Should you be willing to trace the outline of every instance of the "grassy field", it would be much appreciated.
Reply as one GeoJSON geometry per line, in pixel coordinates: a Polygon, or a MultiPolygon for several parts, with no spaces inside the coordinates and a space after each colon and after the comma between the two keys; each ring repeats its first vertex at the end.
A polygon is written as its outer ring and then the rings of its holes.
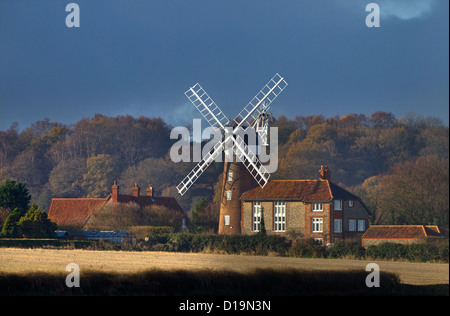
{"type": "MultiPolygon", "coordinates": [[[[26,282],[38,281],[44,284],[48,278],[63,278],[69,273],[65,271],[66,264],[75,263],[79,264],[81,277],[85,281],[87,276],[102,275],[104,282],[127,282],[136,278],[147,279],[154,279],[156,273],[170,280],[174,278],[173,273],[178,273],[179,278],[182,274],[187,279],[192,279],[192,273],[196,274],[199,282],[207,287],[206,292],[211,293],[208,283],[204,279],[213,281],[218,275],[222,281],[229,280],[230,287],[242,285],[241,281],[247,278],[255,281],[255,273],[263,280],[270,280],[275,271],[283,272],[284,278],[279,275],[279,280],[305,282],[304,275],[309,275],[308,280],[314,279],[318,282],[324,284],[339,282],[352,293],[356,288],[365,287],[365,278],[368,273],[365,268],[369,261],[336,259],[315,259],[257,256],[180,253],[71,250],[32,249],[0,248],[0,282],[12,282],[10,278],[17,280],[7,285],[24,283],[27,289],[26,282]],[[350,283],[341,283],[347,279],[350,283]],[[118,281],[118,276],[123,276],[118,281]]],[[[405,286],[400,290],[396,288],[395,293],[415,294],[418,289],[427,289],[425,293],[437,293],[448,296],[449,272],[449,264],[442,264],[381,261],[376,262],[392,287],[400,283],[405,286]],[[424,285],[441,285],[430,290],[424,285]]],[[[249,285],[248,291],[254,291],[260,287],[249,285]]],[[[281,293],[283,289],[278,289],[276,293],[281,293]]],[[[154,294],[147,289],[145,293],[154,294]]],[[[286,288],[291,288],[287,281],[286,288]]],[[[184,293],[174,293],[179,296],[184,293]]],[[[30,283],[27,288],[34,286],[30,283]]],[[[172,293],[166,289],[166,293],[172,293]]]]}

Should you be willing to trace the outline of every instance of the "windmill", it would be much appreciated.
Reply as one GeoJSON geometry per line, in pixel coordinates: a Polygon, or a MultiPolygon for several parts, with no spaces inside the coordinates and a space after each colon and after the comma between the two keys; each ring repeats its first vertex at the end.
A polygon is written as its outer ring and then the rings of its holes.
{"type": "Polygon", "coordinates": [[[240,136],[236,134],[240,128],[254,128],[263,146],[268,146],[268,124],[271,116],[268,112],[270,105],[274,100],[287,86],[286,80],[277,73],[242,110],[231,122],[206,92],[198,83],[185,92],[186,96],[213,128],[219,128],[224,136],[223,140],[216,143],[203,158],[181,182],[177,187],[179,194],[183,196],[193,184],[215,159],[226,149],[231,149],[233,153],[225,152],[225,157],[222,192],[222,199],[220,207],[219,234],[240,234],[241,230],[240,224],[241,220],[240,216],[241,212],[239,199],[241,194],[250,188],[255,182],[262,187],[267,184],[270,174],[254,153],[240,136]]]}

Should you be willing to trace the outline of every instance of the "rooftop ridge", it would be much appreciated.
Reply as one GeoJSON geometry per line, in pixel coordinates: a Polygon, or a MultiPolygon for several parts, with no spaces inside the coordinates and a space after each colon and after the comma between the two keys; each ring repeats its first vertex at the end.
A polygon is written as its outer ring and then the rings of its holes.
{"type": "Polygon", "coordinates": [[[105,198],[52,198],[52,200],[78,200],[76,201],[83,200],[106,200],[107,198],[107,197],[105,198]]]}
{"type": "Polygon", "coordinates": [[[413,224],[409,225],[395,224],[382,224],[380,225],[371,225],[370,227],[403,227],[424,227],[422,226],[431,227],[437,227],[437,225],[429,225],[413,224]]]}
{"type": "Polygon", "coordinates": [[[276,182],[289,181],[329,181],[325,179],[271,179],[273,180],[269,180],[272,181],[276,182]]]}

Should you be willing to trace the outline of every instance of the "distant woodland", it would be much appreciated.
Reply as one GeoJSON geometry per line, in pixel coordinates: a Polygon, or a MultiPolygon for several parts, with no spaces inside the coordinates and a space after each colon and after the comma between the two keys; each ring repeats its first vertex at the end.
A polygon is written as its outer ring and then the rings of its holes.
{"type": "MultiPolygon", "coordinates": [[[[343,116],[298,116],[291,120],[281,116],[270,125],[278,127],[279,141],[279,160],[278,171],[272,175],[272,179],[317,179],[319,166],[327,164],[330,168],[332,180],[360,196],[374,213],[373,224],[436,224],[449,228],[449,129],[440,119],[412,114],[398,119],[392,113],[375,112],[371,115],[351,114],[343,116]]],[[[106,197],[110,192],[114,180],[118,180],[121,193],[130,194],[135,182],[143,189],[151,184],[159,195],[175,196],[186,211],[194,209],[202,198],[212,202],[220,187],[220,176],[224,166],[218,163],[211,165],[184,197],[179,196],[175,188],[196,163],[175,163],[170,160],[169,149],[176,140],[170,140],[171,127],[160,118],[122,116],[110,117],[98,114],[91,118],[84,118],[70,126],[46,119],[35,123],[21,131],[15,122],[6,130],[0,131],[0,185],[8,179],[26,183],[32,199],[41,209],[48,210],[52,197],[106,197]]]]}

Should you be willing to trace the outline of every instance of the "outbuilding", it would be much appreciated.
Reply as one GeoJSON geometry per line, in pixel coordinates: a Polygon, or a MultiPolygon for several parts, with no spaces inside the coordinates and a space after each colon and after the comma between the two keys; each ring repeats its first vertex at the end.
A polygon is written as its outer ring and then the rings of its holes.
{"type": "Polygon", "coordinates": [[[434,238],[445,237],[442,233],[438,226],[432,225],[371,225],[362,237],[362,246],[367,247],[370,245],[378,245],[385,242],[397,243],[406,245],[409,244],[422,242],[426,238],[434,238]]]}

